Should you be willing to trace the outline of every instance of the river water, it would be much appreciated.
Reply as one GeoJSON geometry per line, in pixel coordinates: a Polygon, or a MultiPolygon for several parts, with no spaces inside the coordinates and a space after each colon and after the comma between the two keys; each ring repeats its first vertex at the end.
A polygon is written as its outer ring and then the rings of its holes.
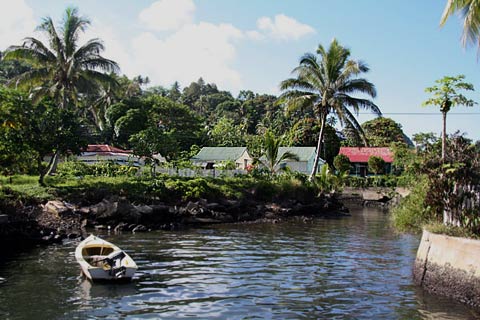
{"type": "Polygon", "coordinates": [[[389,226],[388,215],[378,209],[361,209],[351,211],[353,216],[336,219],[319,219],[268,224],[263,223],[220,225],[174,232],[159,231],[139,234],[103,234],[104,238],[117,244],[130,253],[140,267],[131,284],[93,284],[79,277],[79,269],[74,258],[75,243],[31,249],[17,253],[1,254],[0,266],[0,319],[168,319],[183,318],[206,319],[480,319],[480,312],[449,300],[430,295],[412,284],[411,270],[419,240],[418,236],[396,234],[389,226]]]}

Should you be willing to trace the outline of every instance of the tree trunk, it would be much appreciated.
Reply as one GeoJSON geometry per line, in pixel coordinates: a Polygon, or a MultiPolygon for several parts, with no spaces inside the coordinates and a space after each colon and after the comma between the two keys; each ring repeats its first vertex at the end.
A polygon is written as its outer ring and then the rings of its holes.
{"type": "Polygon", "coordinates": [[[309,178],[309,182],[313,180],[318,170],[318,163],[320,158],[321,150],[323,142],[324,129],[326,124],[326,119],[327,115],[326,113],[322,115],[321,122],[321,126],[319,134],[316,152],[315,158],[311,174],[309,178]]]}
{"type": "Polygon", "coordinates": [[[446,151],[446,118],[447,114],[446,112],[442,112],[443,123],[442,140],[442,161],[446,160],[445,159],[446,151]]]}
{"type": "Polygon", "coordinates": [[[54,155],[49,164],[47,172],[47,175],[52,175],[56,173],[56,171],[60,156],[60,154],[59,150],[56,150],[54,155]]]}
{"type": "Polygon", "coordinates": [[[51,159],[47,167],[47,168],[43,168],[42,165],[43,156],[39,156],[37,159],[37,167],[40,174],[38,182],[39,182],[40,186],[44,187],[45,185],[44,178],[46,174],[47,170],[46,169],[50,166],[52,162],[53,158],[51,159]]]}

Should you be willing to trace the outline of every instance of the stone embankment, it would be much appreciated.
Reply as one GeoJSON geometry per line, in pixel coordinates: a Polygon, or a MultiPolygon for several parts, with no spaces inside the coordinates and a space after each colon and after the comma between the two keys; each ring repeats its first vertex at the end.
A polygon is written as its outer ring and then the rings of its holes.
{"type": "Polygon", "coordinates": [[[342,193],[339,197],[339,200],[347,206],[352,205],[370,207],[378,207],[388,209],[398,204],[400,199],[408,195],[410,190],[398,187],[396,188],[375,187],[367,188],[355,188],[349,187],[344,189],[342,193]]]}
{"type": "Polygon", "coordinates": [[[480,307],[480,241],[471,239],[460,238],[443,235],[434,234],[424,230],[417,254],[414,266],[414,280],[416,284],[421,286],[429,292],[452,298],[456,300],[476,307],[480,307]]]}
{"type": "Polygon", "coordinates": [[[105,198],[99,202],[88,204],[73,204],[60,200],[50,201],[43,205],[19,208],[12,214],[8,216],[9,222],[0,227],[0,236],[37,240],[48,243],[53,242],[59,242],[66,238],[75,238],[85,234],[87,228],[106,229],[117,231],[139,232],[158,229],[171,230],[205,224],[228,223],[238,223],[256,221],[276,222],[293,217],[302,217],[307,220],[314,216],[330,216],[334,217],[344,215],[348,210],[333,197],[325,197],[317,199],[313,202],[304,203],[291,199],[286,199],[280,202],[269,203],[253,200],[234,200],[222,199],[217,202],[209,202],[203,199],[197,201],[181,202],[173,204],[158,203],[152,204],[136,204],[131,202],[126,198],[113,195],[105,198]]]}

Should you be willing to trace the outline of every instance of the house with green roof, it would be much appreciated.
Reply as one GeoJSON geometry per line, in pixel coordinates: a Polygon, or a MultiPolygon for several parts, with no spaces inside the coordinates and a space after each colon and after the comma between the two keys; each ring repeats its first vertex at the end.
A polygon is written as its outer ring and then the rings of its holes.
{"type": "MultiPolygon", "coordinates": [[[[316,147],[279,147],[278,156],[280,157],[286,152],[290,152],[297,155],[299,157],[299,161],[293,160],[284,161],[279,164],[280,168],[288,167],[291,171],[300,172],[306,174],[310,174],[313,169],[313,165],[315,160],[316,151],[316,147]]],[[[318,164],[318,172],[324,163],[325,164],[324,160],[320,158],[318,164]]]]}
{"type": "Polygon", "coordinates": [[[228,161],[233,161],[235,164],[237,169],[246,170],[248,166],[252,164],[253,158],[249,154],[246,147],[203,147],[196,156],[192,157],[191,160],[194,165],[199,166],[205,169],[213,169],[215,166],[228,161]]]}

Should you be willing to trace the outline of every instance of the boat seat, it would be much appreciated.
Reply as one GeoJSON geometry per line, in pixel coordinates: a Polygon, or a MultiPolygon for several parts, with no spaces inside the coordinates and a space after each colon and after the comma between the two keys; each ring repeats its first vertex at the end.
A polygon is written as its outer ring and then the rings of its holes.
{"type": "Polygon", "coordinates": [[[92,255],[90,256],[84,256],[85,259],[89,261],[88,262],[90,265],[99,267],[103,266],[104,259],[108,257],[104,255],[92,255]]]}

